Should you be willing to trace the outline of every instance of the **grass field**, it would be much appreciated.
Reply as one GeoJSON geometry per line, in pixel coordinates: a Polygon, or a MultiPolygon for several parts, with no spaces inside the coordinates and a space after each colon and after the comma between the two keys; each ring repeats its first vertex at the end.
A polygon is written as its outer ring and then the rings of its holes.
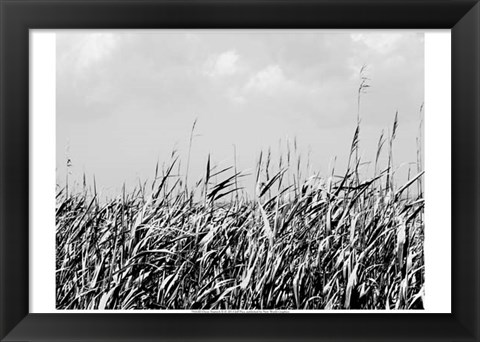
{"type": "Polygon", "coordinates": [[[171,162],[161,170],[157,167],[154,180],[108,201],[100,201],[95,189],[84,186],[74,192],[66,187],[58,188],[56,211],[56,309],[350,309],[422,309],[424,292],[424,208],[421,160],[417,160],[415,168],[405,185],[396,185],[392,151],[398,122],[396,117],[391,135],[379,139],[374,178],[360,179],[362,163],[358,158],[359,126],[355,132],[349,153],[350,157],[347,171],[337,176],[334,171],[327,177],[300,174],[299,160],[292,160],[289,150],[283,160],[272,161],[269,154],[260,154],[254,173],[247,176],[234,166],[218,170],[207,157],[204,176],[193,186],[187,187],[186,173],[179,169],[179,157],[173,152],[171,162]],[[253,177],[258,186],[254,194],[250,195],[239,186],[242,177],[253,177]],[[379,155],[388,154],[388,163],[382,169],[379,164],[379,155]]]}

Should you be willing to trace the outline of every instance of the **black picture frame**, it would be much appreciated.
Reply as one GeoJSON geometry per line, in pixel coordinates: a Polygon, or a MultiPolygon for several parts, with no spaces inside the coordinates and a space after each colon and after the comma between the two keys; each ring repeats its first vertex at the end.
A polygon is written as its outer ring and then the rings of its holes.
{"type": "MultiPolygon", "coordinates": [[[[116,340],[209,341],[272,341],[276,340],[307,341],[313,340],[366,341],[479,341],[480,247],[479,180],[480,16],[480,4],[473,0],[192,0],[0,0],[1,53],[0,87],[1,94],[0,125],[0,335],[1,341],[112,341],[116,340]],[[75,28],[333,28],[337,29],[372,28],[452,29],[452,314],[444,314],[171,314],[29,314],[29,29],[49,29],[75,28]]],[[[433,119],[427,125],[434,125],[433,119]]]]}

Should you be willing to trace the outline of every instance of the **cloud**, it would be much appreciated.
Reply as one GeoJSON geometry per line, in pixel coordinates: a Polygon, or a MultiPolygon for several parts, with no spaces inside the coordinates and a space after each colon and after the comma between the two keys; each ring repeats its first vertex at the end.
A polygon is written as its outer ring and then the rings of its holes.
{"type": "Polygon", "coordinates": [[[71,69],[77,76],[81,76],[92,67],[101,62],[111,55],[118,41],[118,36],[113,33],[94,33],[84,34],[84,33],[79,36],[80,39],[72,39],[72,36],[67,34],[63,35],[59,34],[58,40],[62,47],[63,54],[59,56],[60,60],[59,66],[68,65],[71,69]]]}
{"type": "Polygon", "coordinates": [[[220,54],[209,57],[205,65],[205,73],[211,77],[216,77],[233,75],[239,70],[238,65],[239,55],[234,50],[230,50],[220,54]]]}
{"type": "Polygon", "coordinates": [[[259,91],[268,93],[272,94],[276,91],[289,85],[289,82],[285,76],[280,66],[276,65],[270,65],[255,74],[250,78],[248,82],[245,86],[245,90],[250,91],[259,91]]]}
{"type": "Polygon", "coordinates": [[[390,52],[396,48],[399,42],[405,35],[401,33],[390,33],[374,34],[371,33],[367,34],[352,34],[351,37],[354,42],[360,42],[364,44],[368,47],[380,53],[385,54],[390,52]]]}
{"type": "Polygon", "coordinates": [[[246,98],[238,88],[234,87],[231,87],[226,90],[225,94],[228,99],[237,104],[243,104],[246,102],[246,98]]]}
{"type": "Polygon", "coordinates": [[[320,121],[324,124],[329,124],[340,119],[340,115],[331,115],[332,112],[336,113],[335,109],[343,106],[345,101],[337,104],[337,108],[331,108],[329,99],[337,95],[337,88],[334,84],[330,83],[328,87],[317,82],[307,79],[289,77],[282,67],[277,64],[270,64],[251,75],[243,86],[238,89],[234,96],[229,96],[233,100],[243,104],[244,112],[258,113],[277,120],[282,120],[291,124],[300,120],[304,120],[313,123],[320,121]]]}

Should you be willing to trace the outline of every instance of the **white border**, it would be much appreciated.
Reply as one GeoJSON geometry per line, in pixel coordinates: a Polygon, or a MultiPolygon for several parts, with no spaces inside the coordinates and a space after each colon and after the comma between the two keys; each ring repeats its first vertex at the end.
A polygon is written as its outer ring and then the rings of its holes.
{"type": "Polygon", "coordinates": [[[29,239],[30,253],[29,265],[30,269],[30,312],[54,312],[55,304],[55,188],[56,183],[55,174],[55,155],[56,147],[55,143],[56,129],[55,100],[56,96],[56,44],[55,33],[35,31],[30,31],[30,163],[30,182],[31,186],[29,239]]]}
{"type": "Polygon", "coordinates": [[[451,313],[451,37],[450,30],[426,34],[425,39],[425,194],[425,291],[425,305],[431,312],[451,313]]]}
{"type": "MultiPolygon", "coordinates": [[[[451,195],[450,191],[451,169],[451,88],[451,45],[450,30],[430,30],[425,32],[425,194],[426,203],[425,212],[425,271],[426,275],[425,288],[425,311],[396,310],[388,311],[390,313],[451,313],[451,195]]],[[[85,312],[94,313],[107,313],[125,312],[125,310],[84,310],[64,311],[55,309],[55,150],[55,130],[55,74],[56,62],[55,31],[43,30],[30,30],[31,97],[30,118],[31,155],[30,181],[32,191],[30,201],[30,313],[52,313],[56,312],[73,313],[85,312]]],[[[384,313],[387,311],[362,310],[292,310],[291,313],[384,313]]],[[[189,311],[181,310],[135,310],[128,313],[184,313],[189,311]]],[[[370,32],[378,30],[348,30],[356,32],[370,32]]],[[[334,30],[325,30],[325,32],[341,32],[334,30]]],[[[230,312],[247,312],[231,310],[230,312]]],[[[204,312],[220,312],[216,310],[204,312]]],[[[391,32],[396,30],[381,30],[391,32]]],[[[149,30],[141,32],[153,32],[149,30]]]]}

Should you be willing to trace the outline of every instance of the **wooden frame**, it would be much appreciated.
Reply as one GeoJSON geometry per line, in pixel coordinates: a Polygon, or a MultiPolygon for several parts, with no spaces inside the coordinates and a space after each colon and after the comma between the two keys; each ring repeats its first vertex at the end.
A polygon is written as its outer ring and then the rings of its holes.
{"type": "Polygon", "coordinates": [[[382,0],[222,0],[141,0],[62,0],[0,0],[1,52],[0,90],[1,94],[0,137],[0,337],[2,341],[73,340],[77,341],[124,340],[233,340],[237,341],[270,340],[342,340],[346,341],[375,340],[458,340],[479,341],[480,268],[479,257],[479,164],[480,24],[480,4],[472,0],[382,0]],[[452,314],[404,314],[400,315],[370,314],[366,315],[340,314],[305,315],[217,314],[29,314],[29,307],[29,85],[29,29],[36,28],[337,28],[435,28],[452,29],[452,314]]]}

